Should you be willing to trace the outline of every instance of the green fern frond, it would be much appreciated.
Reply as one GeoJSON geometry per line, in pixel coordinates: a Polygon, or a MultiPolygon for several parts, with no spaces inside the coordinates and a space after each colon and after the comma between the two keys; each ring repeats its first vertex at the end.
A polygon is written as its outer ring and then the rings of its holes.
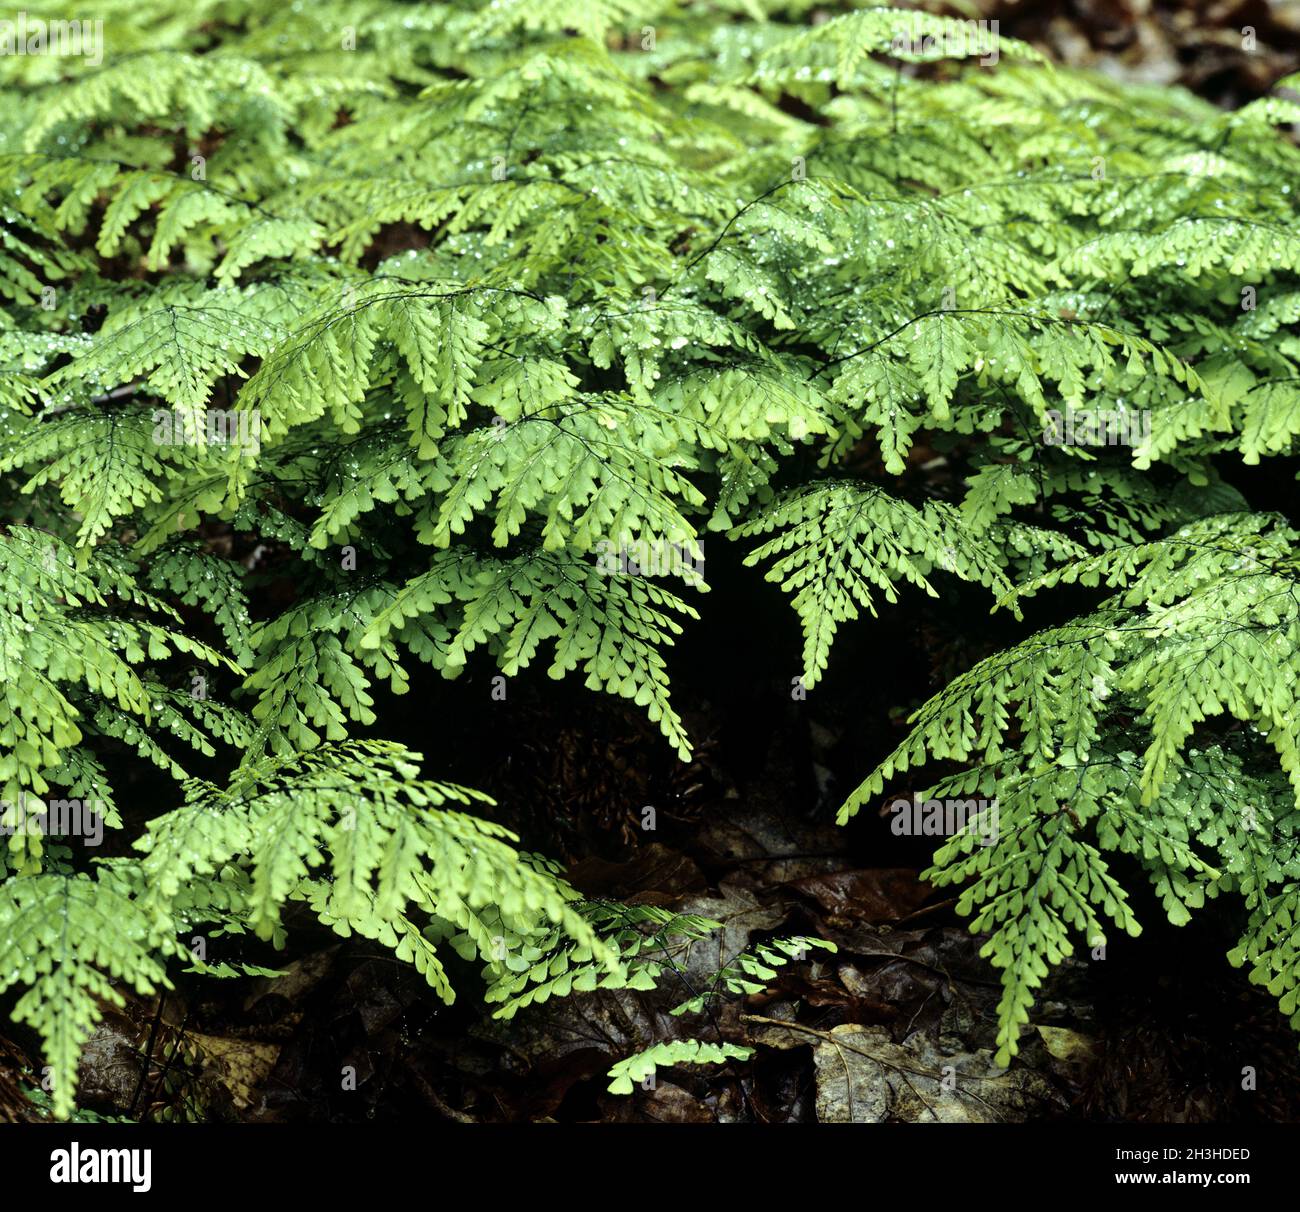
{"type": "Polygon", "coordinates": [[[659,1067],[701,1064],[721,1064],[731,1059],[746,1060],[753,1054],[753,1048],[724,1042],[719,1044],[693,1039],[686,1039],[658,1043],[619,1062],[610,1068],[608,1075],[612,1080],[607,1088],[613,1094],[632,1094],[635,1084],[654,1078],[659,1067]]]}
{"type": "Polygon", "coordinates": [[[959,511],[941,502],[926,502],[920,509],[891,497],[876,486],[846,482],[832,482],[807,488],[770,506],[732,533],[743,537],[781,531],[745,558],[749,566],[777,557],[766,577],[791,594],[805,634],[803,684],[811,688],[827,667],[830,647],[839,624],[857,619],[859,606],[875,614],[872,591],[879,591],[890,604],[896,603],[895,581],[907,581],[934,597],[939,596],[927,577],[936,568],[1003,593],[1011,588],[990,549],[965,529],[959,511]]]}
{"type": "Polygon", "coordinates": [[[104,1004],[122,1008],[126,1001],[114,982],[122,982],[144,997],[171,986],[159,956],[180,949],[158,929],[153,918],[107,874],[98,879],[50,873],[7,880],[0,889],[0,993],[19,985],[26,988],[11,1012],[16,1021],[28,1024],[42,1039],[48,1069],[54,1115],[65,1119],[74,1109],[78,1065],[82,1048],[102,1016],[104,1004]]]}

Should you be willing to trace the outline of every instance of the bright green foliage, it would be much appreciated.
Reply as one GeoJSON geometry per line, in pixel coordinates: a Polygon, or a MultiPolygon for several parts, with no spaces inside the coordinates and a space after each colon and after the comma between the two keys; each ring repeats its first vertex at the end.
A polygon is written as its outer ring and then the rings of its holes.
{"type": "MultiPolygon", "coordinates": [[[[13,879],[0,887],[5,983],[27,987],[14,1015],[40,1030],[52,1075],[56,1115],[71,1111],[79,1051],[101,1014],[98,998],[123,1004],[110,976],[146,995],[167,982],[161,960],[182,952],[176,935],[241,933],[248,928],[282,946],[281,911],[291,901],[304,902],[327,925],[345,938],[355,933],[391,948],[399,959],[410,961],[445,1002],[455,999],[435,942],[452,931],[492,963],[502,931],[523,937],[548,928],[581,949],[592,970],[619,979],[618,949],[600,938],[576,905],[579,896],[553,872],[514,850],[510,831],[447,806],[492,803],[479,792],[419,778],[419,757],[387,742],[350,742],[290,756],[245,762],[222,789],[196,778],[185,783],[183,805],[148,822],[136,845],[145,857],[102,864],[97,881],[60,870],[13,879]]],[[[195,963],[210,975],[237,974],[229,965],[195,963]]],[[[239,973],[256,974],[266,970],[241,964],[239,973]]]]}
{"type": "Polygon", "coordinates": [[[486,1001],[503,1003],[494,1016],[509,1019],[523,1007],[572,992],[625,988],[652,990],[666,967],[672,968],[675,956],[689,944],[722,927],[720,923],[698,915],[678,914],[650,905],[632,905],[595,901],[585,904],[580,910],[605,947],[617,954],[621,963],[615,968],[596,962],[591,944],[564,936],[555,929],[535,931],[523,936],[504,933],[485,973],[489,984],[486,1001]]]}
{"type": "MultiPolygon", "coordinates": [[[[314,909],[343,936],[351,929],[375,938],[414,909],[458,923],[489,908],[515,930],[534,926],[539,919],[554,921],[605,959],[610,951],[597,945],[588,926],[570,905],[574,895],[524,862],[506,842],[513,837],[506,829],[443,806],[449,803],[491,803],[487,796],[454,785],[419,780],[416,757],[388,743],[352,742],[300,754],[244,764],[224,790],[196,780],[185,786],[185,805],[152,821],[137,846],[148,854],[140,864],[146,903],[171,901],[186,887],[192,896],[195,881],[218,874],[239,854],[249,855],[245,868],[251,880],[242,900],[249,924],[261,937],[272,938],[279,928],[281,906],[290,898],[310,899],[314,909]]],[[[440,967],[430,960],[429,983],[446,990],[440,967]]],[[[390,930],[383,940],[398,945],[390,930]]]]}
{"type": "MultiPolygon", "coordinates": [[[[718,923],[690,915],[674,915],[649,906],[599,907],[599,915],[604,925],[618,927],[606,937],[620,949],[627,969],[639,977],[626,987],[652,989],[666,970],[688,988],[692,986],[684,971],[685,952],[700,938],[722,926],[718,923]]],[[[763,992],[782,966],[806,960],[812,947],[835,953],[836,945],[812,936],[789,936],[760,942],[731,958],[714,972],[704,989],[668,1012],[674,1016],[713,1015],[714,1004],[726,996],[739,997],[763,992]]],[[[755,1049],[723,1042],[715,1044],[689,1038],[663,1041],[620,1061],[609,1070],[611,1093],[632,1094],[634,1084],[653,1076],[659,1065],[721,1063],[729,1059],[747,1059],[755,1049]]],[[[601,987],[618,987],[604,980],[601,987]]]]}
{"type": "MultiPolygon", "coordinates": [[[[137,951],[164,958],[168,924],[280,936],[283,904],[303,900],[334,928],[386,941],[449,996],[437,943],[483,958],[502,1011],[573,990],[654,978],[612,962],[636,922],[585,915],[555,871],[457,810],[472,794],[418,777],[410,754],[352,740],[414,685],[408,654],[443,676],[543,668],[637,703],[683,758],[692,744],[670,689],[670,646],[703,606],[713,545],[733,542],[791,596],[804,635],[803,686],[824,675],[837,631],[886,603],[901,608],[974,581],[1008,602],[1062,580],[1113,593],[1093,610],[986,659],[919,711],[916,731],[852,798],[847,815],[926,758],[976,763],[952,792],[998,799],[1002,826],[992,847],[967,834],[940,850],[934,878],[955,883],[1008,980],[1000,1046],[1008,1058],[1043,973],[1078,939],[1137,926],[1105,854],[1139,857],[1175,920],[1219,890],[1240,891],[1253,918],[1236,958],[1295,1009],[1291,826],[1300,782],[1295,534],[1228,485],[1242,465],[1288,469],[1300,432],[1300,286],[1294,103],[1279,94],[1226,114],[1185,94],[1054,69],[1022,43],[961,45],[938,17],[844,4],[816,24],[801,0],[495,2],[107,0],[98,9],[113,37],[103,64],[72,56],[0,56],[0,778],[6,793],[94,795],[149,853],[107,866],[54,839],[8,838],[0,927],[73,878],[77,905],[124,896],[143,918],[137,951]],[[107,755],[124,747],[180,780],[184,799],[142,811],[109,785],[107,755]],[[1057,444],[1052,426],[1081,409],[1136,423],[1131,446],[1057,444]],[[229,782],[192,779],[182,749],[224,761],[229,782]],[[1249,784],[1263,833],[1239,829],[1231,813],[1249,784]],[[671,551],[690,571],[643,559],[671,551]]],[[[20,971],[61,981],[57,1066],[69,1099],[71,1051],[90,1023],[88,972],[110,971],[141,990],[162,980],[138,955],[64,951],[71,977],[56,976],[38,929],[20,971]]]]}
{"type": "Polygon", "coordinates": [[[674,1008],[670,1013],[676,1016],[699,1013],[709,1008],[713,1002],[725,995],[740,996],[762,992],[766,987],[766,983],[778,975],[778,969],[792,962],[806,959],[811,947],[835,953],[837,946],[827,940],[809,936],[790,936],[759,943],[736,956],[721,967],[713,978],[708,989],[674,1008]]]}
{"type": "Polygon", "coordinates": [[[673,1066],[687,1064],[719,1064],[731,1059],[746,1060],[752,1055],[754,1048],[726,1043],[717,1044],[696,1039],[687,1039],[662,1042],[618,1062],[607,1073],[612,1079],[608,1088],[612,1094],[631,1094],[635,1085],[653,1077],[659,1066],[673,1066]]]}
{"type": "Polygon", "coordinates": [[[1011,587],[1000,570],[997,550],[970,534],[957,509],[942,502],[927,502],[919,509],[871,485],[841,481],[817,485],[778,501],[735,531],[741,535],[756,535],[784,527],[781,534],[757,548],[745,560],[749,564],[779,556],[767,577],[791,593],[805,631],[803,684],[810,688],[827,666],[829,650],[838,624],[856,619],[859,605],[874,612],[871,589],[878,589],[889,603],[898,601],[893,582],[903,579],[938,597],[926,574],[933,566],[1002,591],[1011,587]]]}
{"type": "MultiPolygon", "coordinates": [[[[231,740],[242,732],[237,713],[176,694],[160,682],[160,663],[177,654],[238,672],[238,667],[215,651],[174,629],[175,611],[138,586],[120,552],[104,547],[95,550],[83,567],[78,567],[72,550],[56,536],[16,524],[0,537],[0,732],[0,785],[10,833],[0,854],[0,870],[41,871],[42,835],[19,810],[26,797],[66,790],[111,802],[111,793],[94,754],[93,739],[112,737],[125,742],[164,770],[182,772],[175,759],[156,741],[154,733],[168,733],[207,755],[214,752],[208,736],[231,740]]],[[[109,825],[121,824],[114,811],[105,814],[109,825]]]]}
{"type": "Polygon", "coordinates": [[[1291,910],[1300,871],[1297,831],[1300,826],[1300,604],[1296,598],[1298,533],[1273,515],[1222,513],[1190,523],[1163,537],[1071,561],[1013,591],[1019,598],[1060,582],[1117,588],[1095,611],[979,662],[916,713],[910,736],[857,790],[840,813],[845,820],[897,775],[931,757],[976,764],[926,794],[996,802],[996,828],[978,821],[939,850],[930,879],[964,886],[958,908],[973,915],[972,929],[993,932],[984,952],[1005,972],[999,1042],[1002,1057],[1013,1055],[1020,1026],[1049,967],[1070,953],[1072,931],[1093,947],[1105,945],[1105,920],[1134,935],[1140,929],[1105,859],[1106,850],[1133,854],[1146,868],[1172,922],[1183,924],[1208,896],[1237,891],[1253,915],[1234,962],[1253,961],[1252,977],[1283,997],[1285,1013],[1294,1013],[1300,973],[1295,966],[1291,910]],[[1193,746],[1194,733],[1227,715],[1246,724],[1221,745],[1193,746]]]}
{"type": "Polygon", "coordinates": [[[0,919],[5,924],[0,939],[0,993],[16,985],[27,987],[13,1009],[14,1020],[27,1023],[41,1035],[50,1072],[54,1114],[64,1118],[73,1110],[77,1064],[85,1039],[102,1016],[101,1001],[122,1007],[125,999],[112,982],[119,981],[146,995],[168,984],[161,958],[180,949],[174,939],[160,929],[110,874],[94,880],[86,876],[50,873],[12,880],[0,887],[0,919]]]}
{"type": "Polygon", "coordinates": [[[393,630],[420,655],[452,677],[464,667],[477,646],[490,646],[504,675],[511,676],[530,663],[542,641],[553,641],[555,657],[547,673],[557,679],[578,666],[587,674],[586,685],[632,698],[655,720],[683,757],[689,756],[689,743],[669,699],[666,665],[659,647],[682,629],[669,610],[693,618],[697,612],[673,593],[650,580],[602,568],[600,564],[537,549],[503,560],[457,552],[435,558],[430,570],[393,592],[360,642],[361,650],[384,652],[383,642],[393,630]],[[449,599],[458,605],[453,626],[429,627],[431,610],[449,599]]]}
{"type": "MultiPolygon", "coordinates": [[[[352,59],[327,48],[326,29],[250,13],[202,59],[203,35],[169,26],[176,47],[149,53],[150,83],[113,64],[67,88],[34,84],[13,101],[20,148],[0,157],[0,178],[50,230],[96,241],[101,258],[136,251],[161,280],[116,290],[91,271],[27,324],[71,330],[82,306],[106,307],[106,318],[65,357],[51,348],[45,385],[67,404],[27,420],[4,464],[29,471],[28,491],[52,484],[81,515],[80,544],[132,523],[150,547],[211,517],[257,528],[287,505],[295,530],[280,534],[319,575],[337,548],[360,545],[358,571],[403,619],[381,661],[391,685],[403,645],[452,677],[479,645],[509,674],[531,661],[536,640],[563,634],[555,675],[580,667],[589,685],[636,698],[681,753],[689,751],[656,654],[677,628],[613,579],[569,572],[606,551],[670,543],[698,556],[700,524],[743,537],[779,526],[797,547],[773,570],[794,594],[807,634],[805,684],[824,671],[833,630],[902,580],[932,591],[924,565],[1001,588],[999,565],[1054,550],[1052,539],[1004,525],[991,542],[943,501],[912,502],[875,483],[861,511],[832,482],[774,503],[772,476],[804,450],[829,467],[874,432],[890,473],[900,473],[922,428],[985,435],[998,467],[1027,462],[1032,447],[1013,426],[1039,428],[1054,395],[1074,405],[1105,391],[1167,414],[1179,430],[1152,433],[1155,454],[1234,421],[1221,389],[1180,358],[1200,335],[1084,291],[1063,292],[1065,256],[1116,208],[1113,184],[1078,181],[1051,162],[1008,191],[1016,141],[1048,124],[1071,149],[1085,129],[1059,110],[1060,79],[1041,66],[922,85],[884,69],[869,54],[944,27],[883,10],[847,14],[805,33],[773,22],[739,59],[743,25],[711,30],[701,108],[679,113],[677,95],[643,85],[644,69],[691,80],[701,16],[665,10],[664,50],[622,51],[559,30],[591,24],[559,9],[520,17],[532,33],[505,47],[485,41],[483,12],[436,7],[412,25],[397,54],[383,7],[352,59]],[[256,441],[157,441],[157,404],[212,411],[216,385],[256,441]],[[136,129],[167,114],[190,139],[215,124],[222,146],[187,175],[168,179],[160,137],[136,129]],[[394,223],[418,229],[423,247],[362,269],[368,249],[394,223]],[[318,61],[308,90],[284,57],[269,67],[255,56],[272,39],[318,61]],[[900,140],[862,136],[884,113],[934,156],[900,162],[900,140]],[[830,127],[771,116],[782,89],[825,111],[830,127]],[[323,129],[306,93],[331,98],[351,120],[323,129]],[[504,565],[482,565],[484,547],[503,549],[504,565]],[[830,107],[829,80],[849,90],[830,107]]],[[[373,631],[349,626],[317,652],[264,642],[260,692],[299,656],[314,670],[312,701],[270,732],[296,745],[370,718],[373,631]]],[[[1261,391],[1242,420],[1251,451],[1284,442],[1283,402],[1261,391]]],[[[1264,112],[1232,130],[1244,164],[1270,134],[1264,112]]],[[[1200,112],[1185,115],[1187,156],[1217,120],[1200,112]]],[[[1068,87],[1105,106],[1108,86],[1078,78],[1068,87]]],[[[1186,476],[1204,478],[1195,448],[1174,460],[1186,476]]],[[[1275,154],[1253,171],[1280,173],[1275,154]]]]}

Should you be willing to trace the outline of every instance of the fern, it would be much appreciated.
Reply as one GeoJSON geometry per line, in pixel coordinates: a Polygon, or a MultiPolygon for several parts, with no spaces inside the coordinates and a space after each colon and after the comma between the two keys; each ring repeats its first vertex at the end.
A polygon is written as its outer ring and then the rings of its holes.
{"type": "MultiPolygon", "coordinates": [[[[449,1003],[455,997],[434,942],[440,928],[456,927],[491,960],[496,946],[475,926],[489,918],[518,933],[534,932],[546,923],[581,946],[594,967],[618,976],[618,952],[599,937],[575,906],[578,896],[551,872],[520,857],[509,831],[446,806],[489,802],[485,796],[457,786],[418,779],[418,757],[387,743],[355,743],[244,764],[224,789],[190,779],[182,806],[151,820],[136,844],[143,858],[102,863],[97,878],[54,871],[11,879],[0,891],[6,982],[27,987],[14,1016],[38,1029],[45,1043],[57,1116],[72,1110],[79,1052],[102,1013],[101,1000],[124,1004],[110,980],[124,982],[144,996],[169,986],[163,961],[183,952],[177,938],[183,930],[247,928],[283,945],[282,908],[291,901],[302,902],[339,935],[373,938],[416,967],[437,995],[449,1003]]],[[[228,965],[202,966],[208,976],[235,971],[228,965]]]]}
{"type": "MultiPolygon", "coordinates": [[[[1235,961],[1268,955],[1260,941],[1287,924],[1285,901],[1294,876],[1300,741],[1295,724],[1295,531],[1273,516],[1225,513],[1185,525],[1168,536],[1078,558],[1019,587],[1008,599],[1063,582],[1120,589],[1094,612],[982,661],[918,711],[912,733],[856,791],[840,813],[845,820],[896,775],[931,758],[977,763],[935,790],[951,795],[992,794],[1000,807],[996,840],[985,846],[972,827],[940,849],[930,875],[938,884],[965,884],[958,908],[973,915],[972,929],[994,931],[984,951],[1005,972],[999,1036],[1000,1057],[1013,1056],[1036,987],[1071,950],[1071,930],[1091,946],[1105,945],[1105,919],[1131,934],[1140,929],[1104,859],[1107,849],[1135,853],[1149,869],[1171,920],[1178,924],[1219,890],[1239,891],[1255,917],[1235,961]],[[1223,714],[1247,723],[1251,746],[1238,756],[1190,746],[1196,728],[1223,714]],[[1292,787],[1243,766],[1243,757],[1258,763],[1269,746],[1292,787]],[[1147,743],[1141,756],[1126,747],[1144,734],[1147,743]],[[1282,919],[1269,926],[1275,897],[1282,919]]],[[[1267,957],[1253,975],[1294,1004],[1284,962],[1270,972],[1267,957]]]]}
{"type": "MultiPolygon", "coordinates": [[[[627,965],[635,977],[625,987],[653,989],[666,969],[690,988],[680,964],[690,946],[702,936],[722,928],[720,923],[688,915],[676,915],[647,906],[626,906],[611,914],[596,905],[598,916],[621,927],[609,937],[626,959],[658,953],[662,958],[627,965]],[[640,928],[651,922],[657,929],[646,931],[640,928]]],[[[767,983],[788,963],[805,959],[811,947],[836,952],[835,944],[816,937],[792,936],[763,941],[737,954],[719,968],[709,980],[707,988],[668,1011],[674,1017],[712,1013],[715,1002],[726,996],[742,996],[764,992],[767,983]]],[[[661,1041],[618,1062],[609,1070],[611,1093],[630,1094],[636,1081],[652,1080],[659,1065],[722,1063],[729,1059],[748,1059],[755,1049],[726,1042],[713,1043],[687,1038],[661,1041]]],[[[601,987],[624,987],[605,980],[601,987]]]]}
{"type": "Polygon", "coordinates": [[[710,988],[673,1008],[670,1013],[676,1016],[699,1013],[710,1007],[712,1003],[724,994],[736,996],[762,993],[767,982],[778,975],[779,968],[805,957],[812,947],[835,953],[837,946],[827,940],[809,936],[788,936],[760,943],[742,952],[721,967],[710,982],[710,988]]]}
{"type": "Polygon", "coordinates": [[[726,1043],[718,1044],[692,1039],[670,1041],[656,1044],[615,1064],[609,1071],[608,1076],[613,1079],[608,1088],[612,1094],[631,1094],[635,1083],[653,1079],[659,1067],[689,1064],[721,1064],[730,1059],[746,1060],[753,1054],[753,1048],[726,1043]]]}
{"type": "Polygon", "coordinates": [[[125,1000],[113,982],[122,982],[144,995],[169,986],[162,959],[179,950],[179,945],[152,920],[110,875],[94,880],[86,876],[49,873],[8,881],[0,891],[0,918],[5,924],[0,950],[5,972],[0,989],[6,991],[18,983],[28,988],[12,1009],[14,1020],[27,1023],[41,1035],[49,1070],[54,1114],[65,1118],[73,1110],[77,1066],[85,1040],[101,1017],[103,1001],[121,1007],[125,1000]]]}
{"type": "Polygon", "coordinates": [[[782,533],[760,546],[745,559],[749,565],[779,555],[767,577],[791,593],[805,631],[803,684],[810,689],[827,667],[829,650],[838,624],[856,619],[859,605],[875,614],[871,590],[878,589],[889,603],[896,602],[895,581],[907,581],[938,597],[926,574],[936,567],[989,587],[1011,589],[999,568],[996,554],[966,530],[956,509],[941,502],[928,502],[920,509],[893,499],[876,486],[834,483],[805,489],[795,497],[779,501],[736,530],[738,535],[754,535],[785,527],[782,533]]]}
{"type": "Polygon", "coordinates": [[[594,901],[583,904],[579,910],[604,945],[620,958],[616,968],[598,962],[589,943],[579,943],[552,929],[523,934],[504,932],[493,937],[497,949],[485,971],[489,986],[486,999],[490,1004],[501,1003],[494,1016],[508,1020],[525,1007],[558,996],[604,989],[653,990],[665,969],[673,967],[677,955],[691,943],[721,928],[721,923],[697,915],[679,914],[650,905],[631,905],[594,901]]]}
{"type": "MultiPolygon", "coordinates": [[[[965,25],[913,11],[742,1],[730,5],[328,1],[311,9],[104,0],[115,38],[102,64],[71,57],[0,57],[0,783],[10,821],[20,795],[93,797],[139,857],[100,861],[58,836],[15,831],[0,858],[4,962],[51,1054],[57,1115],[72,1111],[76,1052],[117,982],[142,994],[164,987],[176,936],[195,927],[286,942],[285,905],[392,948],[449,999],[443,945],[484,964],[491,1004],[505,1017],[555,995],[653,984],[662,953],[710,926],[581,901],[552,865],[515,847],[475,792],[422,776],[416,756],[377,739],[414,681],[409,656],[448,679],[543,669],[636,704],[683,759],[693,744],[670,677],[672,644],[704,611],[715,551],[782,586],[804,638],[802,684],[817,688],[842,630],[973,581],[1006,607],[1065,583],[1096,602],[1022,639],[964,672],[917,711],[912,732],[844,806],[844,820],[923,762],[960,763],[940,787],[999,801],[999,834],[949,838],[930,874],[954,887],[1006,982],[998,1048],[1008,1062],[1045,974],[1076,943],[1138,928],[1109,855],[1139,860],[1175,922],[1221,892],[1241,894],[1250,923],[1232,957],[1296,1013],[1294,822],[1300,789],[1293,521],[1260,512],[1239,467],[1292,470],[1300,423],[1295,105],[1284,91],[1226,113],[1185,94],[1052,67],[1029,45],[999,38],[996,63],[965,25]],[[121,760],[150,763],[176,780],[176,796],[143,821],[108,784],[121,760]],[[1077,414],[1141,423],[1128,446],[1056,440],[1077,414]],[[637,551],[676,551],[690,570],[653,568],[637,551]],[[80,934],[55,940],[43,915],[52,905],[80,934]]],[[[736,1054],[670,1045],[614,1075],[621,1089],[659,1064],[736,1054]]],[[[782,948],[753,954],[718,987],[735,994],[775,970],[782,948]]],[[[205,968],[242,972],[234,954],[205,968]]]]}
{"type": "MultiPolygon", "coordinates": [[[[0,611],[0,667],[5,687],[0,716],[6,751],[0,759],[0,780],[8,813],[26,795],[42,796],[62,783],[78,790],[83,779],[112,796],[90,746],[95,735],[120,737],[164,769],[179,772],[181,768],[152,735],[171,733],[201,751],[213,752],[203,731],[162,698],[155,667],[176,654],[238,673],[240,668],[211,648],[168,626],[177,614],[141,588],[110,550],[93,557],[78,569],[74,552],[55,536],[24,526],[13,526],[0,537],[0,587],[5,605],[0,611]]],[[[9,838],[0,865],[33,874],[41,869],[41,834],[18,828],[9,838]]],[[[204,722],[219,731],[229,726],[216,712],[204,722]]]]}

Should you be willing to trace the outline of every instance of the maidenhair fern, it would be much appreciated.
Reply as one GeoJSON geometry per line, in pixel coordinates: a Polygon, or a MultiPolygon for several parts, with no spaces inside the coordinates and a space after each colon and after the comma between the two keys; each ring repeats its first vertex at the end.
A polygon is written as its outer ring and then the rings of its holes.
{"type": "MultiPolygon", "coordinates": [[[[845,819],[925,760],[961,762],[943,793],[997,799],[997,837],[965,832],[940,849],[931,877],[954,885],[1006,981],[999,1046],[1008,1061],[1043,976],[1076,945],[1139,927],[1108,854],[1140,862],[1175,922],[1221,891],[1240,894],[1251,921],[1232,958],[1297,1014],[1300,761],[1296,530],[1240,494],[1241,466],[1289,467],[1300,433],[1300,275],[1293,104],[1284,90],[1229,114],[1186,95],[1054,68],[1029,46],[911,11],[756,0],[735,4],[330,0],[310,6],[105,0],[106,54],[0,57],[0,777],[10,825],[32,796],[93,800],[107,828],[128,831],[137,857],[98,861],[58,829],[15,828],[0,855],[0,974],[25,988],[15,1013],[43,1036],[58,1115],[71,1112],[77,1054],[107,999],[164,988],[180,934],[206,926],[285,942],[284,906],[300,902],[336,931],[383,941],[449,999],[445,946],[485,964],[491,1002],[505,1015],[553,995],[654,983],[627,908],[583,905],[553,867],[474,814],[478,794],[422,775],[415,754],[359,736],[413,686],[412,658],[450,680],[472,668],[508,678],[534,665],[635,702],[683,759],[693,746],[670,683],[668,648],[707,606],[710,552],[728,542],[789,595],[804,635],[804,690],[833,668],[835,636],[881,608],[975,583],[1005,605],[1070,582],[1096,603],[974,666],[917,712],[914,731],[845,805],[845,819]],[[172,776],[177,795],[145,812],[127,754],[172,776]]],[[[738,1055],[699,1041],[659,1046],[613,1074],[621,1090],[662,1064],[738,1055]]],[[[742,992],[781,958],[768,948],[723,984],[742,992]]],[[[667,915],[651,932],[707,930],[667,915]]]]}
{"type": "Polygon", "coordinates": [[[612,1078],[608,1088],[612,1094],[629,1094],[633,1092],[635,1084],[653,1081],[660,1066],[669,1067],[681,1065],[720,1064],[732,1059],[745,1060],[753,1054],[753,1048],[724,1042],[720,1044],[693,1039],[662,1041],[611,1066],[608,1076],[612,1078]]]}
{"type": "Polygon", "coordinates": [[[1104,855],[1108,850],[1132,854],[1146,868],[1171,920],[1178,925],[1218,892],[1237,892],[1251,912],[1249,930],[1232,959],[1253,962],[1252,977],[1283,997],[1283,1010],[1294,1015],[1300,975],[1293,962],[1291,906],[1300,876],[1300,724],[1300,672],[1297,532],[1276,515],[1220,513],[1185,525],[1162,537],[1073,560],[1012,591],[1019,599],[1062,581],[1119,589],[1094,611],[983,660],[919,710],[910,736],[856,791],[840,813],[848,818],[895,775],[932,757],[973,764],[926,794],[989,797],[998,804],[996,829],[970,827],[941,848],[930,876],[936,883],[964,885],[958,908],[974,916],[973,929],[992,932],[984,951],[1004,973],[1005,994],[1000,1007],[999,1055],[1010,1058],[1037,988],[1051,966],[1070,953],[1073,933],[1092,946],[1105,946],[1107,923],[1135,935],[1140,927],[1104,855]],[[1195,734],[1226,715],[1245,726],[1207,747],[1193,745],[1195,734]]]}
{"type": "Polygon", "coordinates": [[[719,969],[703,992],[696,994],[670,1011],[675,1016],[699,1013],[708,1009],[717,1000],[727,995],[738,996],[762,993],[766,987],[765,983],[778,975],[778,970],[792,962],[806,959],[814,948],[835,953],[836,946],[826,940],[809,936],[788,936],[759,943],[735,956],[719,969]]]}

